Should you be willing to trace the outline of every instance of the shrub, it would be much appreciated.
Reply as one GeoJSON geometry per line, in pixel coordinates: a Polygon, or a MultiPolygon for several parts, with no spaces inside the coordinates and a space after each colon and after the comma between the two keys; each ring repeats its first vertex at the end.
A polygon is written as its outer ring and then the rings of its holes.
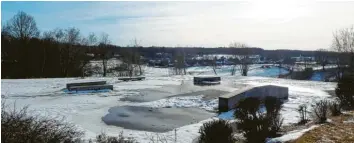
{"type": "Polygon", "coordinates": [[[293,75],[293,79],[303,80],[307,80],[310,79],[314,72],[312,68],[306,68],[302,71],[298,72],[293,75]]]}
{"type": "Polygon", "coordinates": [[[278,133],[280,130],[284,120],[279,114],[271,118],[270,119],[270,129],[268,135],[268,137],[276,137],[281,136],[278,133]]]}
{"type": "Polygon", "coordinates": [[[341,78],[339,80],[337,86],[336,90],[335,88],[336,95],[339,99],[341,106],[342,107],[346,109],[353,109],[354,107],[354,75],[352,74],[346,74],[341,78]]]}
{"type": "Polygon", "coordinates": [[[4,107],[3,103],[3,108],[1,112],[1,132],[2,142],[7,142],[11,143],[20,142],[34,142],[38,143],[61,142],[67,143],[74,142],[78,142],[82,138],[83,132],[77,130],[74,125],[66,123],[53,119],[48,119],[36,116],[32,116],[28,115],[27,108],[23,108],[19,111],[14,109],[15,110],[7,111],[4,107]]]}
{"type": "Polygon", "coordinates": [[[307,115],[307,107],[304,103],[303,105],[300,105],[298,109],[298,111],[300,115],[300,122],[299,120],[298,124],[302,125],[300,124],[305,124],[309,121],[307,115]]]}
{"type": "Polygon", "coordinates": [[[282,103],[278,98],[271,96],[267,96],[265,99],[265,106],[267,113],[267,118],[269,119],[270,123],[270,127],[269,136],[272,137],[276,137],[281,127],[283,122],[283,118],[281,118],[279,113],[282,107],[282,103]]]}
{"type": "Polygon", "coordinates": [[[265,100],[264,104],[267,112],[267,115],[272,116],[274,116],[279,113],[282,107],[282,103],[278,98],[271,96],[267,96],[265,99],[265,100]]]}
{"type": "Polygon", "coordinates": [[[199,143],[233,143],[234,141],[232,135],[233,131],[232,128],[227,121],[223,120],[215,120],[204,123],[203,126],[200,128],[199,133],[201,134],[199,138],[199,143]]]}
{"type": "Polygon", "coordinates": [[[331,115],[334,116],[339,116],[341,113],[341,107],[339,102],[337,101],[333,101],[330,103],[330,107],[331,115]]]}
{"type": "Polygon", "coordinates": [[[318,122],[321,123],[325,123],[327,119],[328,110],[329,106],[329,102],[326,100],[321,100],[317,102],[316,102],[314,107],[313,110],[314,115],[315,113],[315,117],[316,117],[318,122]]]}
{"type": "Polygon", "coordinates": [[[112,136],[108,136],[104,133],[100,133],[102,134],[96,136],[96,143],[135,143],[136,141],[132,139],[128,138],[126,138],[123,136],[123,132],[121,132],[118,137],[112,136]]]}
{"type": "Polygon", "coordinates": [[[282,106],[277,103],[282,103],[278,99],[270,97],[266,99],[265,105],[268,113],[263,113],[259,111],[260,105],[260,99],[250,97],[240,101],[233,115],[238,119],[237,124],[237,128],[242,131],[243,131],[247,141],[252,143],[257,142],[264,142],[267,137],[275,137],[280,129],[283,121],[280,117],[279,111],[282,106]]]}

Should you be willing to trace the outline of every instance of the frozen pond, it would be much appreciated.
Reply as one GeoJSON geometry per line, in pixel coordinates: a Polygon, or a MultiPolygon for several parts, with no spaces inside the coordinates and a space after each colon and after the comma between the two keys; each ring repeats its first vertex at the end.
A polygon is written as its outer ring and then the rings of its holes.
{"type": "Polygon", "coordinates": [[[149,131],[156,132],[166,132],[182,126],[190,124],[197,123],[202,120],[209,118],[215,115],[215,113],[208,112],[197,108],[154,108],[134,106],[116,106],[118,107],[113,107],[109,109],[109,113],[101,118],[105,123],[109,125],[114,125],[125,128],[129,129],[149,131]]]}

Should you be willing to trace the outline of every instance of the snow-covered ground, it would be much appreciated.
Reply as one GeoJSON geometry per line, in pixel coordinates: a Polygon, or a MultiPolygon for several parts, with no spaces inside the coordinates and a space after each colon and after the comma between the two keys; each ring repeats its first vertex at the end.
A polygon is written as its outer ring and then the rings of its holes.
{"type": "MultiPolygon", "coordinates": [[[[115,106],[122,106],[126,105],[156,107],[195,107],[208,110],[212,110],[218,106],[218,102],[217,98],[210,100],[201,100],[202,96],[197,96],[175,97],[148,102],[134,103],[127,101],[120,101],[121,98],[129,96],[137,96],[140,89],[162,88],[167,85],[181,86],[181,89],[189,89],[184,87],[186,83],[193,80],[193,76],[189,75],[181,76],[168,76],[168,69],[155,68],[145,67],[146,80],[129,82],[121,82],[115,77],[89,77],[84,79],[78,78],[58,78],[36,79],[19,79],[15,80],[1,79],[1,88],[2,100],[12,108],[14,102],[18,108],[29,105],[29,109],[35,114],[57,118],[62,117],[69,122],[74,123],[79,128],[85,131],[85,138],[92,138],[101,132],[105,132],[110,135],[117,135],[122,131],[125,136],[133,137],[140,142],[149,142],[151,137],[157,135],[164,136],[170,141],[174,140],[175,131],[156,134],[158,133],[125,129],[117,126],[107,126],[100,118],[108,113],[108,109],[115,106]],[[110,84],[114,84],[114,90],[110,92],[74,94],[69,94],[63,91],[67,83],[73,82],[90,81],[95,81],[98,80],[105,80],[110,84]]],[[[283,110],[281,111],[282,115],[285,119],[283,124],[288,124],[297,122],[299,118],[297,111],[297,107],[302,104],[310,105],[314,101],[329,97],[330,95],[324,90],[333,90],[337,84],[333,83],[309,81],[303,81],[263,77],[249,76],[251,77],[231,76],[229,73],[219,74],[222,79],[222,84],[216,87],[210,86],[210,88],[217,88],[221,90],[231,92],[250,85],[262,85],[271,84],[289,87],[289,100],[285,102],[283,110]]],[[[176,129],[177,137],[177,142],[184,143],[192,142],[199,134],[198,131],[200,126],[205,122],[218,117],[213,117],[197,123],[184,126],[176,129]]],[[[209,69],[200,68],[199,70],[209,71],[209,69]]],[[[194,70],[189,68],[188,72],[194,70]]],[[[202,74],[212,74],[212,72],[202,74]]]]}

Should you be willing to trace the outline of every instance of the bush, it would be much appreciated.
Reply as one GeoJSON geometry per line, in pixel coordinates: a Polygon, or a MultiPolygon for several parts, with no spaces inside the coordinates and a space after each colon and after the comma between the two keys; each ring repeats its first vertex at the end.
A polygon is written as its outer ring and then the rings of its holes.
{"type": "Polygon", "coordinates": [[[305,124],[309,121],[307,115],[307,106],[305,105],[300,105],[298,109],[298,111],[300,115],[300,121],[298,123],[299,125],[304,124],[305,124]]]}
{"type": "Polygon", "coordinates": [[[96,136],[96,143],[135,143],[136,141],[130,138],[126,138],[123,136],[123,132],[121,132],[118,137],[112,136],[108,136],[104,133],[100,133],[102,134],[96,136]]]}
{"type": "Polygon", "coordinates": [[[339,99],[341,106],[342,107],[346,109],[353,109],[354,107],[354,75],[350,74],[346,74],[340,79],[339,80],[337,86],[336,90],[335,88],[336,95],[339,99]]]}
{"type": "Polygon", "coordinates": [[[223,120],[215,120],[204,123],[203,126],[200,128],[199,133],[201,134],[199,138],[199,143],[233,143],[234,141],[232,135],[233,131],[232,128],[227,121],[223,120]]]}
{"type": "Polygon", "coordinates": [[[281,127],[283,122],[283,118],[281,118],[279,113],[282,107],[282,102],[278,99],[275,97],[271,96],[267,96],[265,99],[265,107],[267,112],[267,116],[270,122],[270,127],[269,136],[272,137],[276,137],[281,127]]]}
{"type": "Polygon", "coordinates": [[[28,115],[26,107],[18,111],[17,110],[7,111],[4,108],[4,103],[3,108],[1,112],[1,132],[2,142],[14,143],[27,142],[45,143],[58,142],[62,142],[66,143],[77,142],[82,138],[83,132],[77,130],[74,125],[69,124],[53,119],[46,119],[41,117],[33,116],[28,115]]]}
{"type": "Polygon", "coordinates": [[[233,115],[238,119],[237,124],[237,128],[242,131],[243,131],[247,141],[252,143],[257,142],[264,142],[267,137],[273,137],[277,136],[277,132],[279,131],[283,121],[280,116],[279,112],[281,108],[281,103],[278,99],[271,97],[267,97],[265,103],[267,113],[263,113],[259,111],[260,105],[260,100],[256,98],[251,97],[240,101],[233,115]]]}
{"type": "MultiPolygon", "coordinates": [[[[1,116],[1,142],[12,143],[59,143],[81,143],[86,141],[81,138],[84,133],[78,130],[74,125],[63,122],[59,120],[49,119],[42,117],[37,116],[29,115],[27,111],[28,107],[25,107],[20,110],[6,110],[6,107],[3,101],[2,105],[1,116]]],[[[118,137],[107,136],[107,135],[103,133],[96,136],[96,143],[135,143],[136,141],[130,138],[124,138],[122,131],[118,137]]],[[[93,141],[89,140],[90,143],[93,141]]]]}
{"type": "Polygon", "coordinates": [[[315,117],[316,117],[318,122],[321,123],[325,123],[327,119],[327,117],[329,106],[329,102],[326,100],[321,100],[317,102],[316,102],[314,107],[313,110],[314,115],[315,113],[315,117]]]}
{"type": "Polygon", "coordinates": [[[307,80],[310,79],[314,72],[312,68],[305,68],[305,70],[298,72],[294,74],[293,79],[303,80],[307,80]]]}
{"type": "Polygon", "coordinates": [[[334,116],[338,116],[341,114],[341,110],[340,103],[338,101],[334,101],[330,103],[330,107],[331,115],[334,116]]]}
{"type": "Polygon", "coordinates": [[[267,96],[265,99],[265,100],[264,104],[268,115],[271,116],[275,116],[277,113],[278,115],[282,107],[282,102],[280,100],[275,97],[271,96],[267,96]]]}
{"type": "Polygon", "coordinates": [[[277,115],[268,119],[270,119],[270,129],[268,135],[268,137],[276,137],[280,136],[279,133],[280,130],[284,120],[279,114],[277,115]]]}

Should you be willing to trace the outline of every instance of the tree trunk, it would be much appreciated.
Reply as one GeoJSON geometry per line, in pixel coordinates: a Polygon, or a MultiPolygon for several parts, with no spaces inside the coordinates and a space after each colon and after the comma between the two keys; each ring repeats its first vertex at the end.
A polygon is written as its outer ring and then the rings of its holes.
{"type": "Polygon", "coordinates": [[[186,67],[184,65],[183,69],[184,71],[184,75],[186,75],[186,67]]]}
{"type": "Polygon", "coordinates": [[[43,77],[44,73],[44,70],[46,62],[46,49],[44,46],[43,50],[44,50],[43,54],[43,58],[42,67],[41,74],[43,77]]]}
{"type": "Polygon", "coordinates": [[[106,77],[107,66],[107,62],[105,58],[102,59],[103,71],[103,77],[106,77]]]}
{"type": "Polygon", "coordinates": [[[241,72],[242,76],[247,76],[248,70],[248,65],[244,63],[245,64],[241,64],[241,71],[242,73],[241,72]]]}
{"type": "Polygon", "coordinates": [[[216,68],[217,67],[213,67],[214,74],[217,75],[216,68]]]}
{"type": "Polygon", "coordinates": [[[138,65],[139,70],[139,74],[142,75],[142,70],[140,62],[138,65]]]}
{"type": "Polygon", "coordinates": [[[236,69],[236,65],[233,65],[232,69],[231,70],[231,74],[232,76],[235,75],[236,69]]]}

